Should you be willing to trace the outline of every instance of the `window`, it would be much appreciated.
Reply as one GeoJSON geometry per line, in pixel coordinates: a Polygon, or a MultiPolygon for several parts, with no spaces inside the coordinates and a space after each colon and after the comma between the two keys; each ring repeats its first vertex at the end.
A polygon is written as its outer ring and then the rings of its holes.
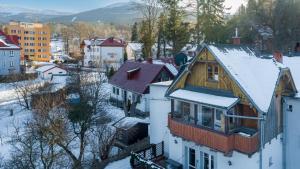
{"type": "Polygon", "coordinates": [[[218,81],[219,79],[219,75],[218,66],[214,66],[214,80],[218,81]]]}
{"type": "Polygon", "coordinates": [[[13,67],[14,66],[14,62],[12,61],[10,61],[10,67],[13,67]]]}
{"type": "Polygon", "coordinates": [[[203,169],[214,169],[214,158],[213,156],[206,153],[200,152],[204,155],[201,155],[203,159],[204,160],[200,160],[203,161],[203,169]]]}
{"type": "Polygon", "coordinates": [[[191,169],[196,169],[196,165],[195,158],[196,160],[195,155],[195,150],[191,148],[189,148],[189,153],[188,168],[191,169]]]}
{"type": "Polygon", "coordinates": [[[119,95],[119,91],[118,87],[116,91],[117,95],[119,95]]]}
{"type": "Polygon", "coordinates": [[[207,76],[209,80],[212,80],[213,78],[213,72],[212,68],[213,70],[212,65],[208,65],[207,70],[207,76]]]}
{"type": "Polygon", "coordinates": [[[181,104],[182,109],[182,113],[185,117],[190,115],[190,104],[185,102],[182,102],[182,106],[181,104]]]}
{"type": "Polygon", "coordinates": [[[10,52],[10,56],[14,56],[14,51],[12,49],[10,52]]]}
{"type": "Polygon", "coordinates": [[[204,125],[204,126],[212,128],[213,126],[213,121],[214,109],[209,107],[203,106],[202,109],[202,125],[204,125]]]}
{"type": "Polygon", "coordinates": [[[216,65],[208,64],[207,67],[207,79],[213,81],[218,81],[219,79],[219,70],[218,65],[216,65]]]}

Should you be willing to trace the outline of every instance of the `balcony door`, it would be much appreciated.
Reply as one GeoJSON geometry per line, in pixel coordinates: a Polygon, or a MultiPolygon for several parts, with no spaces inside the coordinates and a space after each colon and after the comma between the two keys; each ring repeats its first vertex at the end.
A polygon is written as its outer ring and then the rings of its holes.
{"type": "Polygon", "coordinates": [[[200,151],[200,169],[216,169],[215,164],[215,160],[213,155],[200,151]]]}
{"type": "Polygon", "coordinates": [[[223,110],[211,107],[206,106],[202,106],[201,116],[199,113],[198,118],[199,120],[201,117],[201,123],[203,126],[211,128],[215,130],[222,131],[223,129],[223,122],[222,117],[224,116],[223,114],[223,110]]]}
{"type": "Polygon", "coordinates": [[[196,169],[196,154],[195,149],[189,148],[188,163],[188,169],[196,169]]]}

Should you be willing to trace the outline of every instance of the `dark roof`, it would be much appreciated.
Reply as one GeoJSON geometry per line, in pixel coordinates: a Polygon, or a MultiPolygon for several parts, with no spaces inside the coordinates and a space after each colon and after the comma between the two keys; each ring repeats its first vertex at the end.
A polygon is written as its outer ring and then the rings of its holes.
{"type": "Polygon", "coordinates": [[[103,41],[100,45],[100,46],[115,47],[123,47],[126,45],[121,41],[123,40],[118,40],[112,37],[110,38],[109,38],[103,41]]]}
{"type": "Polygon", "coordinates": [[[166,65],[158,64],[145,63],[128,61],[122,65],[119,69],[109,81],[110,84],[117,86],[123,89],[142,94],[146,93],[149,86],[149,84],[153,83],[158,75],[164,70],[170,73],[171,78],[173,75],[169,71],[165,66],[166,65]],[[128,79],[128,73],[132,73],[133,71],[133,73],[130,79],[128,79]]]}

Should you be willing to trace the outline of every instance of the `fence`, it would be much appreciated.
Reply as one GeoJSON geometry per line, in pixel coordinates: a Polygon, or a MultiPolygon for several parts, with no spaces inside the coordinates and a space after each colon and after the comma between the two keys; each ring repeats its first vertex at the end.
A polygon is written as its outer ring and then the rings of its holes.
{"type": "Polygon", "coordinates": [[[153,145],[150,145],[152,146],[148,148],[137,152],[131,152],[131,159],[130,161],[133,168],[146,168],[153,169],[151,168],[159,169],[163,169],[165,168],[153,162],[155,160],[161,158],[159,157],[163,157],[164,151],[164,145],[162,141],[161,143],[153,145]]]}

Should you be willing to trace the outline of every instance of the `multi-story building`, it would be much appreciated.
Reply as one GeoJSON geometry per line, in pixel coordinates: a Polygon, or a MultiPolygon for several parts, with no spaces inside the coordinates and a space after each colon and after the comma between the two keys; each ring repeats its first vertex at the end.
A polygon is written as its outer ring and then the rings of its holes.
{"type": "Polygon", "coordinates": [[[20,48],[21,47],[17,46],[18,41],[16,37],[14,36],[9,36],[5,34],[0,30],[0,75],[7,75],[13,73],[19,73],[20,71],[20,48]]]}
{"type": "Polygon", "coordinates": [[[115,70],[119,68],[124,63],[125,43],[124,41],[111,37],[110,38],[104,39],[100,39],[84,40],[82,44],[81,45],[82,50],[84,53],[84,58],[83,65],[86,67],[95,67],[105,69],[109,67],[113,67],[115,70]]]}
{"type": "Polygon", "coordinates": [[[283,115],[285,108],[284,97],[294,97],[297,91],[290,69],[282,63],[283,56],[279,53],[275,53],[273,58],[257,56],[250,48],[238,45],[205,45],[198,55],[189,63],[182,67],[180,72],[171,85],[154,84],[150,88],[150,141],[153,145],[164,141],[165,149],[165,156],[174,163],[178,163],[187,169],[282,169],[285,163],[283,153],[285,146],[283,140],[283,115]]]}
{"type": "Polygon", "coordinates": [[[13,21],[6,25],[4,29],[6,34],[11,35],[17,35],[19,38],[19,45],[21,48],[21,64],[22,64],[26,63],[23,61],[30,61],[49,62],[50,60],[50,33],[51,35],[50,29],[48,26],[40,23],[33,23],[17,22],[13,22],[13,21]]]}

